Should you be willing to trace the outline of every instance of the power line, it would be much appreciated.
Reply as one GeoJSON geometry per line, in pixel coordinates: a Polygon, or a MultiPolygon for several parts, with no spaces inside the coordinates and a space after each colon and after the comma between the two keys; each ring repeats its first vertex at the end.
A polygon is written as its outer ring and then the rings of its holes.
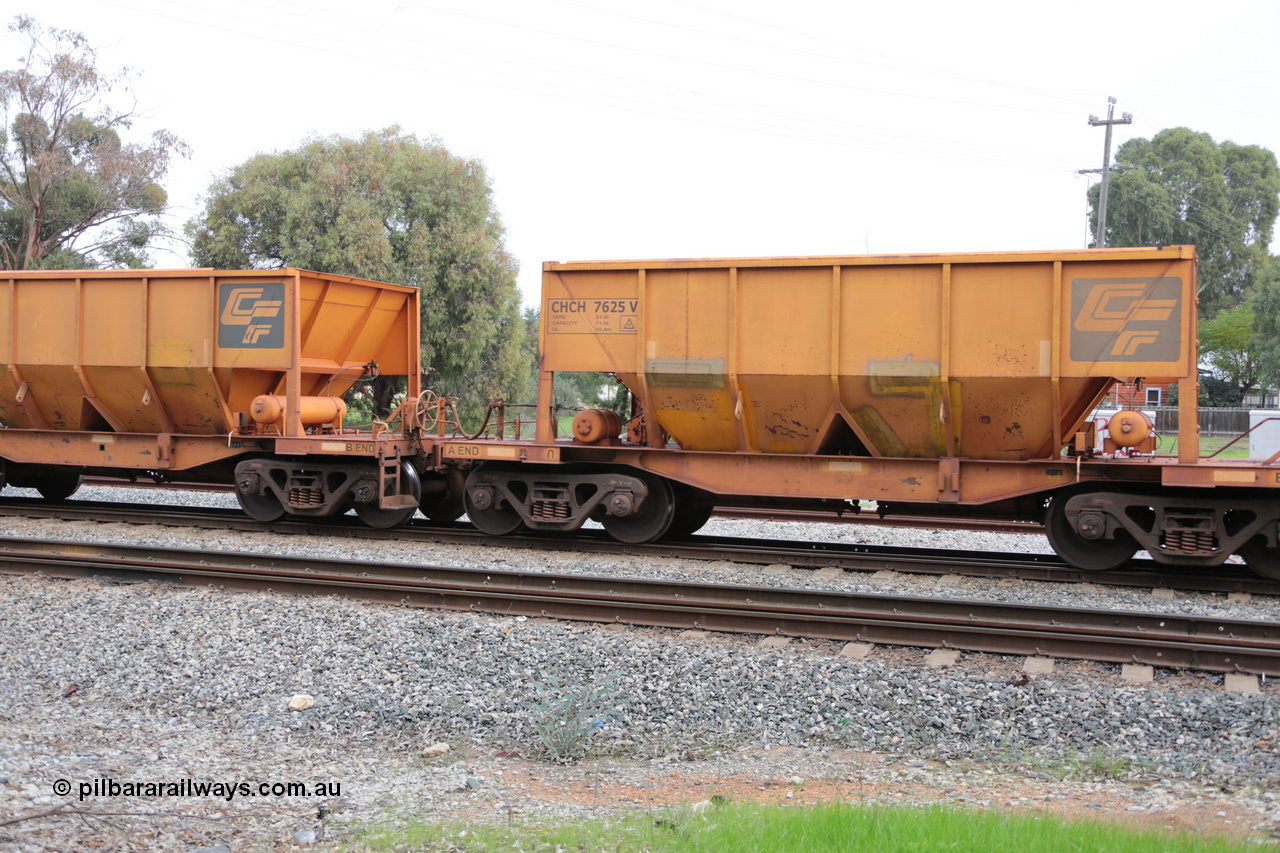
{"type": "MultiPolygon", "coordinates": [[[[821,114],[680,88],[647,80],[595,71],[591,78],[583,78],[579,67],[546,59],[540,55],[514,58],[519,67],[509,70],[495,66],[491,56],[483,63],[448,57],[452,44],[423,55],[397,51],[357,51],[361,38],[350,38],[356,32],[383,39],[387,34],[381,27],[348,21],[346,42],[328,52],[405,71],[434,74],[496,88],[663,118],[669,118],[764,136],[863,149],[917,152],[933,159],[966,162],[997,162],[989,147],[942,137],[904,132],[892,126],[852,121],[840,115],[821,114]],[[599,84],[608,82],[612,91],[600,91],[599,84]]],[[[258,37],[277,45],[283,42],[314,48],[312,39],[278,35],[264,18],[255,21],[179,1],[166,6],[166,14],[153,9],[131,10],[194,24],[190,18],[172,14],[175,9],[220,17],[225,23],[205,24],[239,34],[258,37]]],[[[1009,150],[999,155],[998,161],[1037,171],[1066,172],[1070,167],[1052,155],[1009,150]]],[[[404,0],[404,7],[442,13],[528,31],[532,28],[404,0]]],[[[276,0],[255,6],[255,14],[295,5],[291,0],[276,0]]],[[[755,71],[778,80],[799,83],[819,82],[805,77],[755,71]]],[[[623,49],[622,45],[577,37],[571,38],[612,50],[623,49]]],[[[883,95],[888,90],[837,83],[841,87],[883,95]]],[[[105,0],[115,7],[131,9],[127,2],[105,0]]],[[[660,53],[654,55],[670,59],[694,60],[660,53]]],[[[739,68],[701,61],[710,67],[739,68]]]]}

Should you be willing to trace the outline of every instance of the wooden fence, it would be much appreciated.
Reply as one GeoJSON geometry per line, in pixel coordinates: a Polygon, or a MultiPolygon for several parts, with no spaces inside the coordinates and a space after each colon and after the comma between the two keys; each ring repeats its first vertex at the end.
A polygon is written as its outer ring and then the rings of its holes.
{"type": "MultiPolygon", "coordinates": [[[[1214,408],[1200,407],[1199,412],[1200,435],[1205,436],[1237,436],[1249,430],[1251,409],[1243,408],[1214,408]]],[[[1155,425],[1157,432],[1163,435],[1171,435],[1177,433],[1179,422],[1179,411],[1177,407],[1142,407],[1145,412],[1155,411],[1156,417],[1155,425]]]]}

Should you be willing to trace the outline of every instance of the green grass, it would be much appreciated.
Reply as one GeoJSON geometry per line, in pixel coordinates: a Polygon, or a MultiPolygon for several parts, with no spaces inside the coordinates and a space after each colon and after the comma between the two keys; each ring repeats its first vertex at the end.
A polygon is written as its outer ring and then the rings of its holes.
{"type": "Polygon", "coordinates": [[[830,804],[811,807],[729,806],[694,815],[688,808],[612,821],[597,821],[535,826],[518,824],[474,827],[422,824],[361,836],[349,851],[421,851],[425,853],[485,853],[500,851],[546,851],[616,853],[793,853],[893,853],[897,851],[968,851],[1032,853],[1036,851],[1092,851],[1099,853],[1193,853],[1257,849],[1257,845],[1181,833],[1132,829],[1102,822],[1063,820],[1055,817],[994,811],[964,811],[941,807],[917,809],[830,804]]]}
{"type": "Polygon", "coordinates": [[[1108,780],[1124,780],[1152,772],[1151,768],[1147,767],[1139,760],[1126,756],[1114,754],[1100,747],[1094,753],[1088,754],[1079,753],[1050,761],[1036,763],[1037,768],[1058,780],[1080,780],[1085,781],[1108,780]]]}
{"type": "MultiPolygon", "coordinates": [[[[1204,457],[1215,452],[1230,442],[1235,436],[1200,436],[1200,456],[1204,457]]],[[[1249,438],[1241,439],[1214,458],[1248,458],[1249,438]]],[[[1157,452],[1161,455],[1177,455],[1178,439],[1176,434],[1168,436],[1161,435],[1157,452]]]]}

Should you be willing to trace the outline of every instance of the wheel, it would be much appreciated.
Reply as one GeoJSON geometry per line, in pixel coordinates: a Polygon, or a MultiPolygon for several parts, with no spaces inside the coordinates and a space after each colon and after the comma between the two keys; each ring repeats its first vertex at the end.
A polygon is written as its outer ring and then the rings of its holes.
{"type": "Polygon", "coordinates": [[[675,502],[671,486],[667,480],[650,475],[639,475],[644,479],[649,492],[639,512],[624,516],[606,515],[602,520],[603,526],[613,538],[626,543],[637,544],[655,541],[667,534],[675,518],[675,502]]]}
{"type": "Polygon", "coordinates": [[[495,492],[491,487],[469,488],[464,489],[464,502],[467,516],[473,525],[483,533],[493,536],[500,536],[510,534],[521,527],[522,520],[517,510],[507,503],[499,507],[495,492]],[[477,495],[487,495],[477,503],[477,495]],[[481,505],[487,500],[487,505],[481,505]]]}
{"type": "Polygon", "coordinates": [[[1256,537],[1237,550],[1237,554],[1244,559],[1249,568],[1258,574],[1271,579],[1280,580],[1280,550],[1268,547],[1264,538],[1256,537]]]}
{"type": "Polygon", "coordinates": [[[400,494],[408,494],[413,496],[416,505],[408,507],[395,509],[383,509],[378,506],[376,501],[355,503],[356,514],[366,525],[378,529],[390,529],[406,523],[417,511],[416,503],[421,500],[422,490],[420,478],[416,470],[406,460],[400,463],[400,494]]]}
{"type": "Polygon", "coordinates": [[[474,469],[468,477],[463,487],[463,501],[466,514],[472,525],[485,534],[493,536],[501,536],[509,534],[520,528],[523,522],[518,511],[501,497],[495,483],[503,481],[501,476],[489,477],[488,473],[499,475],[508,471],[505,466],[488,464],[474,469]]]}
{"type": "Polygon", "coordinates": [[[1116,568],[1130,560],[1138,549],[1137,543],[1127,531],[1117,530],[1114,539],[1087,540],[1078,535],[1066,516],[1065,509],[1066,502],[1075,494],[1054,495],[1046,511],[1045,529],[1050,544],[1058,555],[1074,568],[1086,571],[1104,571],[1116,568]]]}
{"type": "Polygon", "coordinates": [[[250,518],[262,522],[269,522],[277,520],[285,515],[286,509],[273,493],[259,494],[245,494],[236,488],[236,497],[241,507],[250,518]]]}
{"type": "Polygon", "coordinates": [[[82,484],[83,478],[79,474],[61,473],[42,473],[39,480],[34,487],[45,500],[53,502],[60,502],[65,500],[75,493],[82,484]]]}
{"type": "MultiPolygon", "coordinates": [[[[471,523],[480,531],[490,536],[503,536],[520,529],[523,522],[517,509],[502,498],[495,484],[504,480],[503,475],[511,470],[508,466],[496,465],[490,463],[474,469],[468,477],[463,491],[466,514],[471,523]]],[[[520,486],[518,480],[509,480],[507,487],[520,486]]]]}
{"type": "Polygon", "coordinates": [[[680,539],[689,537],[705,525],[713,513],[714,507],[707,494],[685,487],[676,489],[676,510],[674,518],[666,535],[667,539],[680,539]]]}
{"type": "Polygon", "coordinates": [[[442,478],[444,491],[433,491],[424,485],[423,496],[420,502],[420,509],[427,518],[435,522],[453,522],[462,516],[467,510],[465,499],[465,478],[462,472],[455,468],[447,470],[442,478]]]}

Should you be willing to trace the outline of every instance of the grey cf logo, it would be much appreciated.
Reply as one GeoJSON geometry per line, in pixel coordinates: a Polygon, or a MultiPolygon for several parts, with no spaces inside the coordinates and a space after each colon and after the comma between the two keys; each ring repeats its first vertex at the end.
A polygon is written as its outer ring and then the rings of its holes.
{"type": "Polygon", "coordinates": [[[283,346],[283,321],[284,289],[282,283],[268,283],[260,285],[224,285],[221,295],[221,309],[219,317],[219,346],[233,348],[274,348],[283,346]]]}

